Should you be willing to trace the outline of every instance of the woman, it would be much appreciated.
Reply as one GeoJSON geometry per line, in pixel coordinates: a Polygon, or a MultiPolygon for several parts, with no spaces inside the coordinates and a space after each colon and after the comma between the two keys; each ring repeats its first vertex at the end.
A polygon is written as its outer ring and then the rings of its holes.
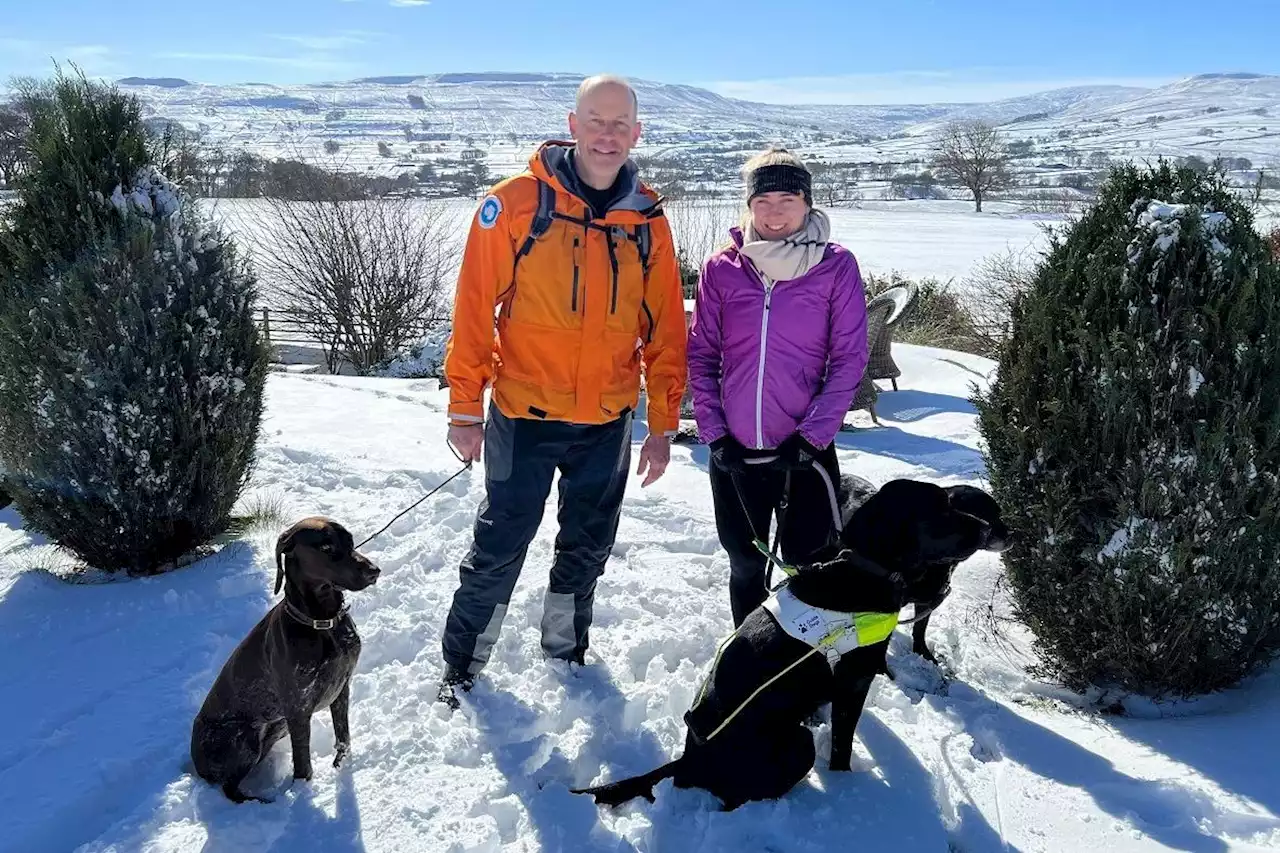
{"type": "Polygon", "coordinates": [[[689,377],[699,433],[711,449],[710,476],[719,537],[729,556],[731,609],[736,627],[767,597],[768,557],[756,546],[767,534],[776,513],[783,561],[800,564],[830,543],[834,530],[834,487],[840,477],[834,442],[868,361],[864,287],[854,255],[831,241],[828,216],[812,207],[811,174],[801,161],[785,149],[772,149],[749,160],[744,170],[748,211],[743,226],[731,230],[732,244],[710,258],[702,271],[688,347],[689,377]]]}

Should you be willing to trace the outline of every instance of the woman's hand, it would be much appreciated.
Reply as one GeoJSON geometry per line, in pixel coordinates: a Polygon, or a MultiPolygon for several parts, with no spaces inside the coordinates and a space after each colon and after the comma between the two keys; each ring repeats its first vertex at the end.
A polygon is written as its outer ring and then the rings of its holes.
{"type": "Polygon", "coordinates": [[[778,448],[778,458],[777,465],[783,470],[801,470],[810,468],[821,452],[797,432],[788,437],[778,448]]]}
{"type": "Polygon", "coordinates": [[[745,448],[735,439],[727,434],[709,444],[713,464],[725,471],[731,473],[742,473],[746,470],[745,459],[745,448]]]}

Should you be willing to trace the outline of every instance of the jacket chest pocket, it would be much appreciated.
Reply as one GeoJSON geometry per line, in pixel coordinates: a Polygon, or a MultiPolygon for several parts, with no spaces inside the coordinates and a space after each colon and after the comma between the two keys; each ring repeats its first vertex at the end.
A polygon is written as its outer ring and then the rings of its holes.
{"type": "Polygon", "coordinates": [[[585,242],[581,228],[572,228],[566,223],[556,221],[548,230],[516,264],[512,288],[506,298],[503,312],[506,318],[516,322],[556,328],[581,328],[585,302],[585,242]]]}
{"type": "Polygon", "coordinates": [[[606,315],[606,327],[617,331],[637,334],[642,327],[641,319],[645,289],[645,277],[638,246],[627,229],[614,228],[600,236],[605,245],[608,261],[606,315]]]}

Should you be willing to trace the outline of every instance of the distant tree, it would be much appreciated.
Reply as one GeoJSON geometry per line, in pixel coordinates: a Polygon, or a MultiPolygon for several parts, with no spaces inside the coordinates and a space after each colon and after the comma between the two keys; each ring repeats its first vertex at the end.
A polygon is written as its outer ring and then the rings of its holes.
{"type": "Polygon", "coordinates": [[[1033,140],[1027,139],[1010,142],[1007,147],[1007,152],[1010,157],[1026,157],[1035,153],[1035,144],[1033,140]]]}
{"type": "Polygon", "coordinates": [[[817,163],[811,166],[814,199],[819,205],[834,206],[844,203],[854,198],[860,172],[856,166],[817,163]]]}
{"type": "Polygon", "coordinates": [[[1008,155],[995,127],[983,121],[965,120],[950,123],[945,127],[937,144],[934,165],[937,170],[972,192],[976,211],[981,213],[984,200],[990,193],[1012,185],[1012,177],[1008,167],[1008,155]]]}
{"type": "Polygon", "coordinates": [[[1225,171],[1248,171],[1252,169],[1253,165],[1252,161],[1247,158],[1241,157],[1225,157],[1216,159],[1214,165],[1219,168],[1225,171]]]}
{"type": "Polygon", "coordinates": [[[1095,151],[1089,156],[1088,161],[1089,167],[1098,170],[1103,170],[1108,169],[1111,165],[1111,158],[1106,152],[1100,151],[1095,151]]]}
{"type": "Polygon", "coordinates": [[[407,100],[411,108],[417,110],[422,110],[426,109],[425,99],[421,95],[409,94],[407,96],[407,100]]]}
{"type": "Polygon", "coordinates": [[[1210,168],[1209,163],[1199,156],[1192,155],[1181,159],[1178,164],[1183,167],[1189,169],[1199,174],[1205,174],[1209,172],[1210,168]]]}
{"type": "Polygon", "coordinates": [[[377,149],[380,156],[386,158],[392,157],[393,155],[392,151],[389,145],[385,142],[381,141],[377,143],[377,149]]]}
{"type": "Polygon", "coordinates": [[[323,149],[325,153],[331,156],[339,153],[341,147],[339,143],[335,140],[330,139],[325,142],[323,146],[323,149]]]}
{"type": "Polygon", "coordinates": [[[459,175],[458,190],[460,194],[468,197],[473,196],[489,186],[491,182],[487,165],[483,162],[471,162],[459,175]]]}
{"type": "Polygon", "coordinates": [[[0,184],[10,185],[16,177],[27,157],[26,139],[29,123],[25,114],[16,104],[0,104],[0,184]]]}

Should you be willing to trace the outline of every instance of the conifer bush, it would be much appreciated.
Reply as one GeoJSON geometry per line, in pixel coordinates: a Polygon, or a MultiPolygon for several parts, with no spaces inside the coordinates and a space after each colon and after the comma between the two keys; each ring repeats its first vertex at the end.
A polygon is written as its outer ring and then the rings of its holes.
{"type": "Polygon", "coordinates": [[[1000,350],[997,379],[975,399],[987,448],[991,486],[1019,537],[1004,559],[1018,615],[1034,632],[1046,670],[1076,689],[1092,685],[1157,696],[1187,696],[1230,686],[1272,660],[1280,646],[1280,269],[1250,215],[1219,176],[1161,165],[1151,169],[1119,168],[1110,178],[1095,207],[1052,245],[1029,290],[1015,302],[1010,334],[1000,350]]]}
{"type": "Polygon", "coordinates": [[[109,87],[60,74],[53,81],[23,83],[18,100],[30,117],[30,168],[17,182],[18,200],[0,227],[0,461],[7,487],[26,523],[95,568],[139,574],[157,572],[225,530],[252,464],[269,357],[252,318],[255,280],[234,249],[186,195],[151,164],[158,161],[135,99],[109,87]]]}

